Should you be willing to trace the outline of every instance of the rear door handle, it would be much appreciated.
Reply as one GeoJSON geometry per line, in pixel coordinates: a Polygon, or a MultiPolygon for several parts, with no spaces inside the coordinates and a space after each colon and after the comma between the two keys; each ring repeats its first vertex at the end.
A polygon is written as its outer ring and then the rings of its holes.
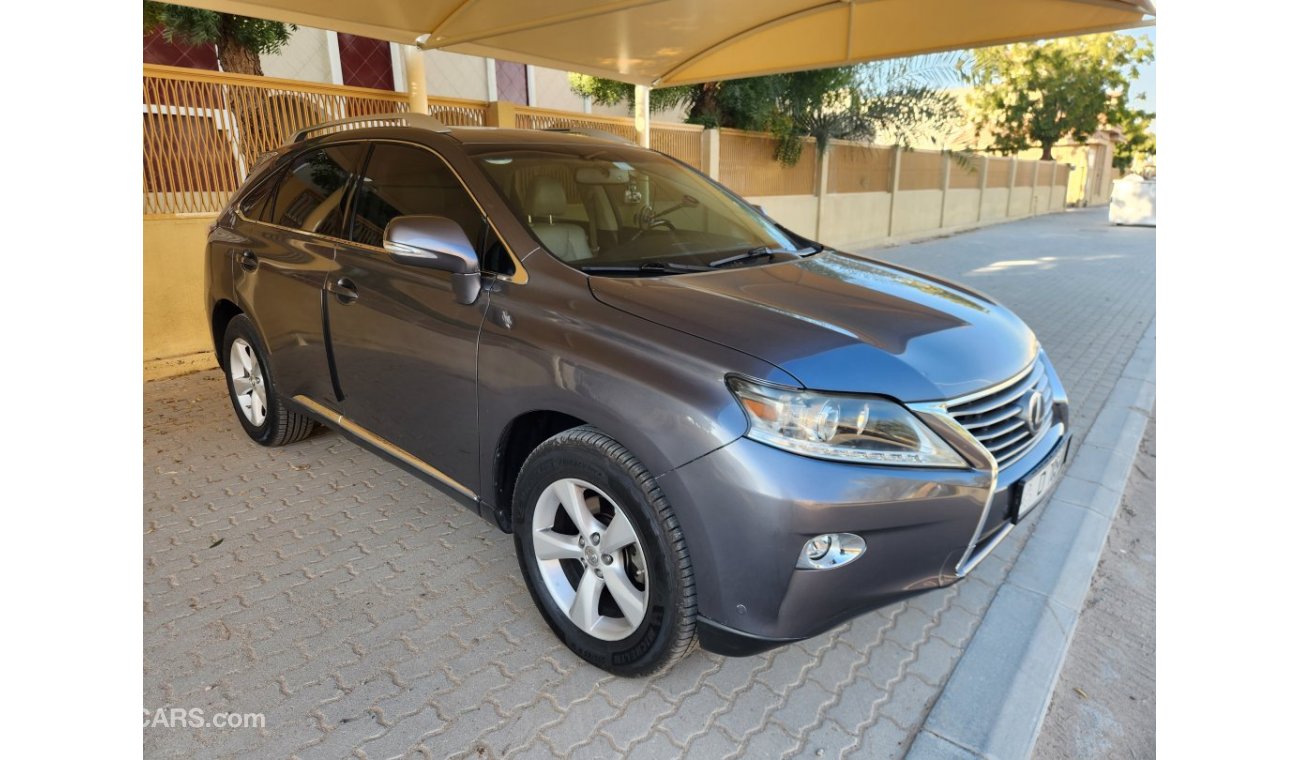
{"type": "Polygon", "coordinates": [[[360,298],[355,285],[350,279],[345,278],[332,279],[327,282],[327,291],[335,295],[340,303],[346,304],[354,302],[360,298]]]}
{"type": "Polygon", "coordinates": [[[240,266],[245,270],[250,272],[255,270],[258,265],[258,260],[255,254],[248,250],[244,250],[238,257],[240,266]]]}

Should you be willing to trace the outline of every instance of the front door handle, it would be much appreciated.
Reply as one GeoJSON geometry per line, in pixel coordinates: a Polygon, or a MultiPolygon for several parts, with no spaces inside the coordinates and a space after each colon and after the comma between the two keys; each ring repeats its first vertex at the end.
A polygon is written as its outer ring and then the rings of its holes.
{"type": "Polygon", "coordinates": [[[327,291],[335,295],[340,303],[346,304],[355,302],[359,297],[355,284],[349,279],[345,277],[344,278],[332,279],[327,282],[327,291]]]}
{"type": "Polygon", "coordinates": [[[258,260],[255,254],[248,250],[244,250],[239,256],[239,265],[246,271],[252,272],[258,267],[258,260]]]}

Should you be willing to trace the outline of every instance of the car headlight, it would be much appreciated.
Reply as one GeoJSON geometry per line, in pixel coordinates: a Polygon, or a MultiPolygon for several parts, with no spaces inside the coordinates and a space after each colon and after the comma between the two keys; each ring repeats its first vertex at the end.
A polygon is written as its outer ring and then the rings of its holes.
{"type": "Polygon", "coordinates": [[[841,461],[876,464],[939,467],[967,467],[964,459],[908,410],[894,402],[878,397],[830,394],[773,387],[730,376],[728,385],[739,401],[750,422],[748,437],[775,447],[810,457],[841,461]]]}

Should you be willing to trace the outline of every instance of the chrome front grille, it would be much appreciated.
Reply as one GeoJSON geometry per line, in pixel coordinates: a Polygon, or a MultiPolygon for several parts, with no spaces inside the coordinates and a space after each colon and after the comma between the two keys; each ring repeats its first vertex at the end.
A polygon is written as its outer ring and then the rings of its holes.
{"type": "Polygon", "coordinates": [[[992,454],[1001,468],[1023,455],[1052,423],[1052,388],[1042,361],[1037,359],[1032,366],[1016,378],[986,391],[962,399],[948,406],[948,413],[992,454]],[[1042,421],[1037,429],[1030,429],[1029,418],[1031,400],[1035,393],[1040,393],[1043,412],[1042,421]]]}

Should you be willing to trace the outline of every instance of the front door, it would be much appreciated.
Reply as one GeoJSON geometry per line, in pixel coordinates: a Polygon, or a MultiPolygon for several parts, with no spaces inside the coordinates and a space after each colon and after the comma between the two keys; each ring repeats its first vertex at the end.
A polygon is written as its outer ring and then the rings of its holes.
{"type": "Polygon", "coordinates": [[[383,230],[394,216],[440,214],[461,223],[471,241],[480,241],[484,220],[473,200],[440,157],[428,149],[412,145],[376,142],[355,191],[348,244],[340,244],[326,295],[328,327],[345,415],[358,425],[425,462],[470,490],[478,484],[477,389],[477,343],[489,296],[485,290],[475,304],[456,303],[449,273],[399,264],[382,249],[383,230]]]}

